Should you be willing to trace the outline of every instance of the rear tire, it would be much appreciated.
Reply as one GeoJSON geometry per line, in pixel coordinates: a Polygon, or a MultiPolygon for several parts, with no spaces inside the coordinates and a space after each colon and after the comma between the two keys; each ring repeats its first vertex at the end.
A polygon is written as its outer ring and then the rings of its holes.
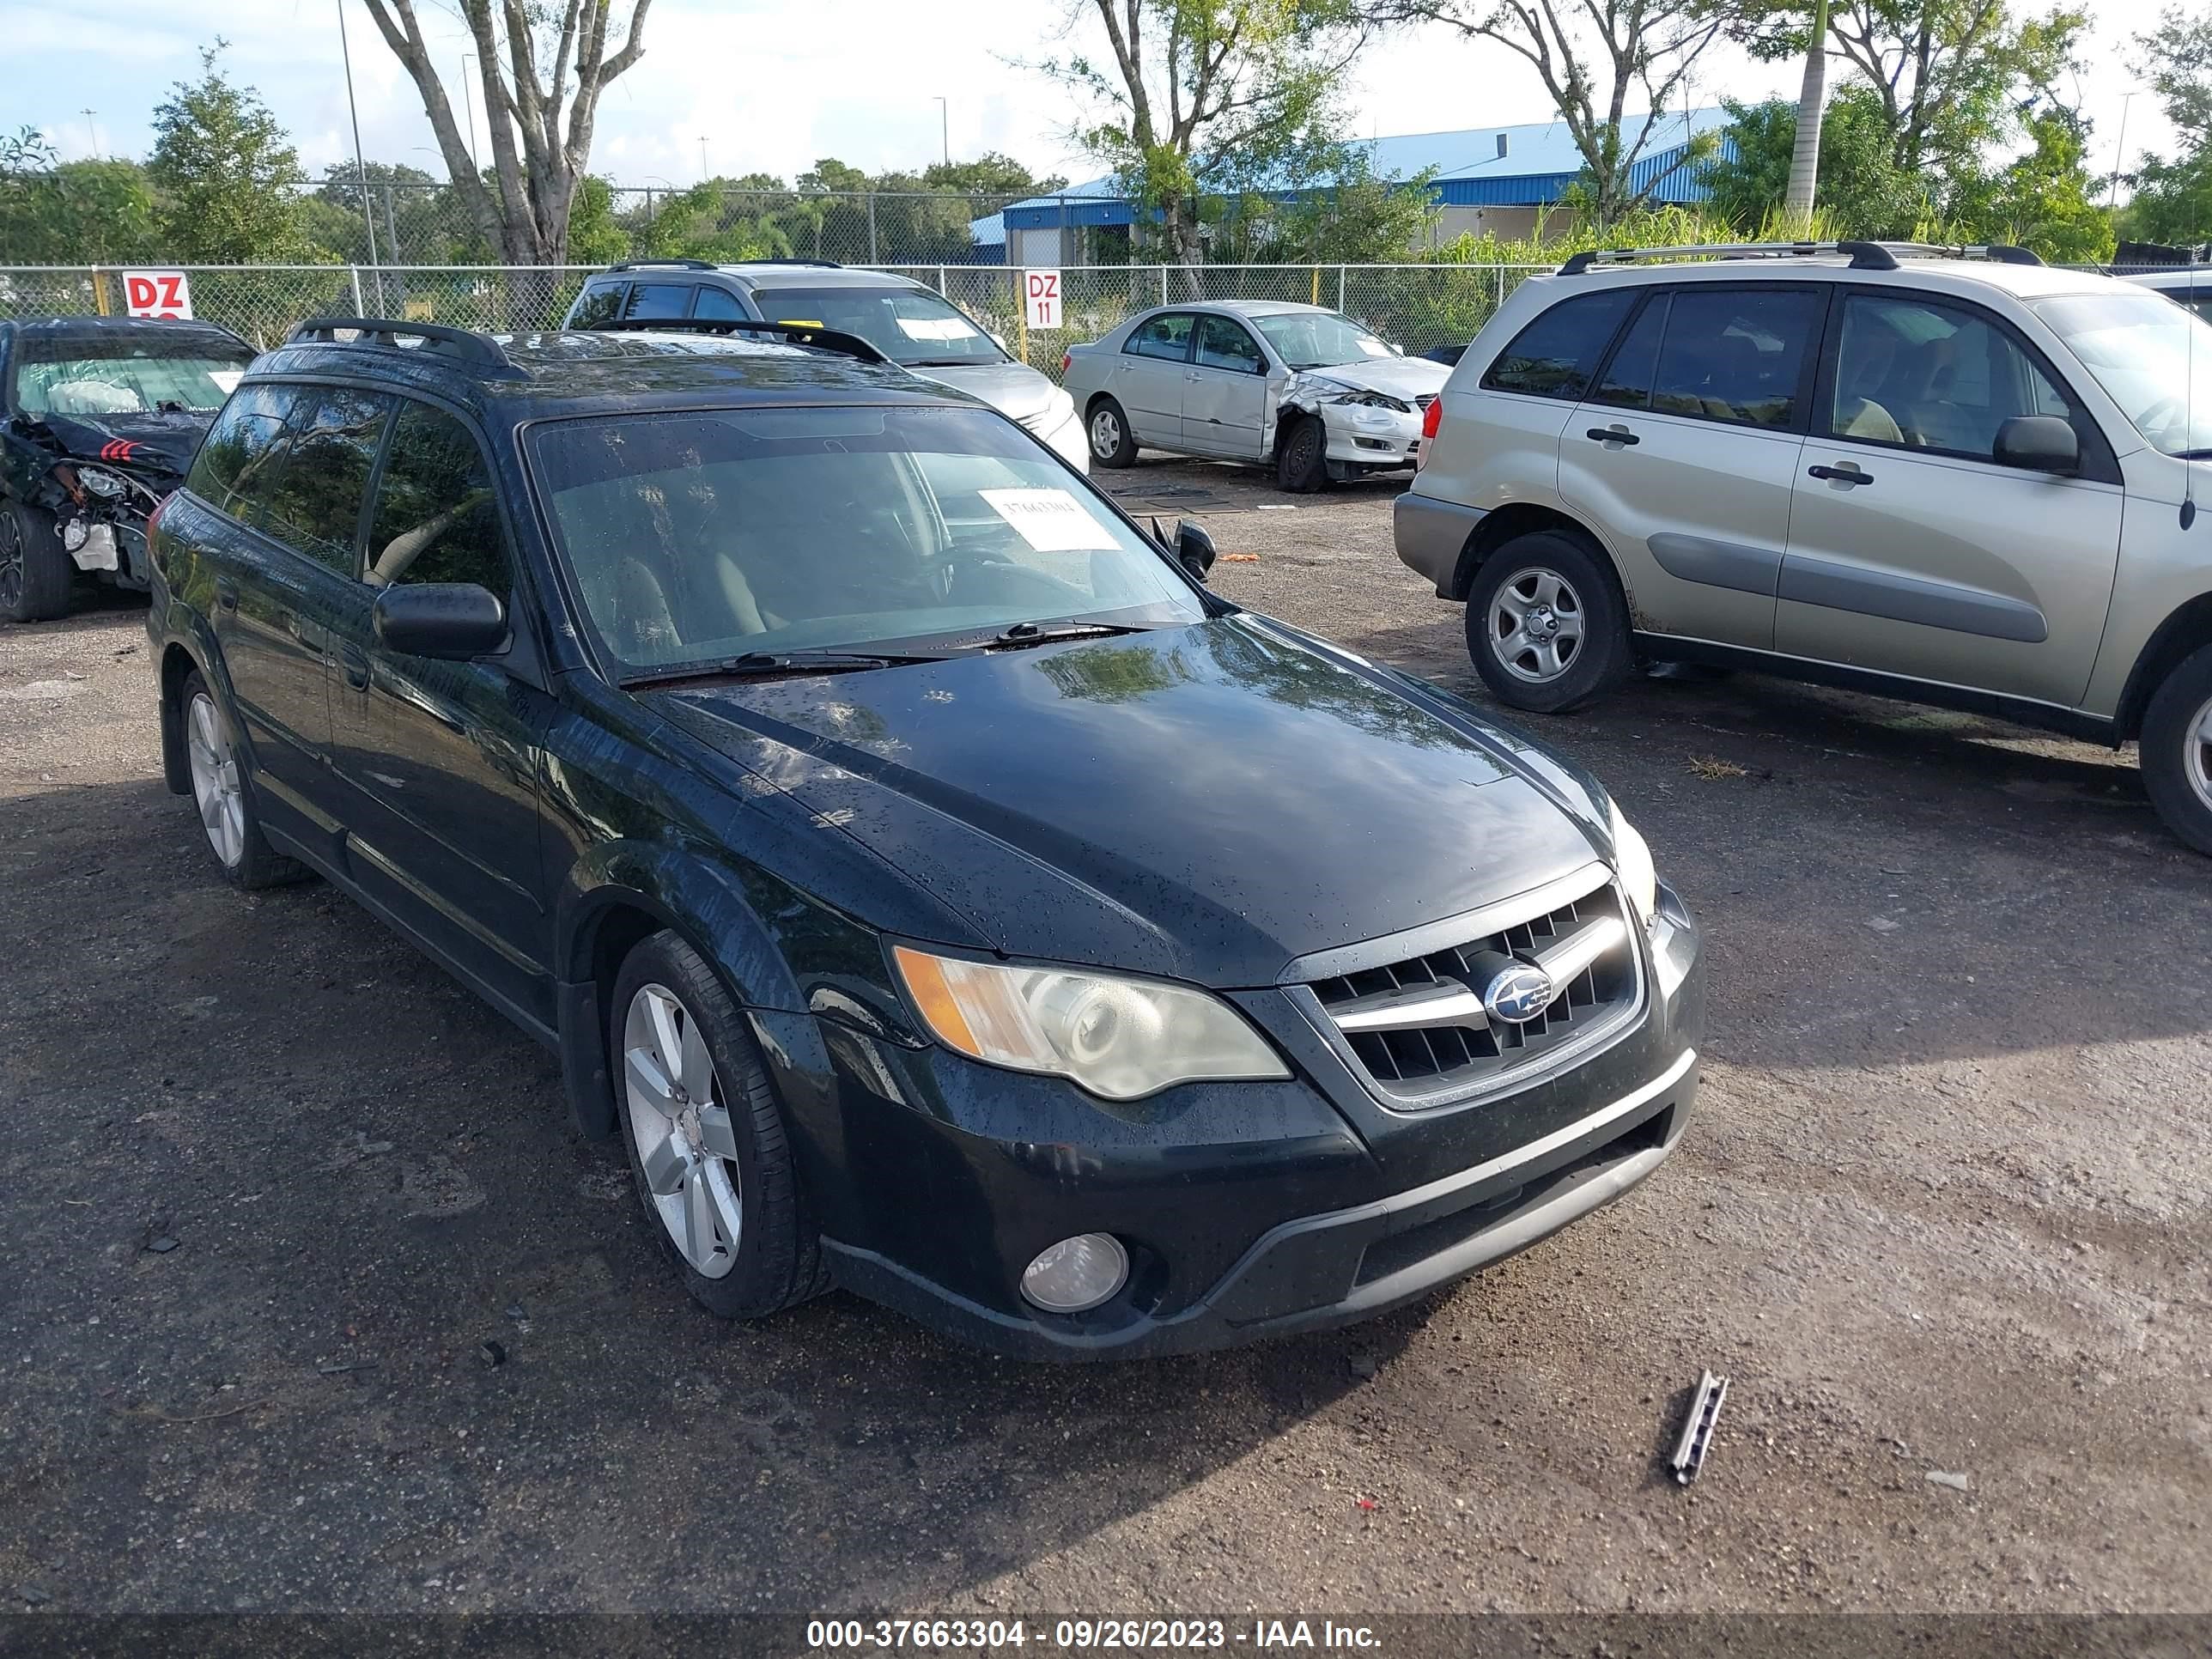
{"type": "Polygon", "coordinates": [[[611,1000],[608,1041],[623,1139],[648,1224],[695,1301],[722,1319],[762,1319],[831,1288],[831,1280],[801,1194],[796,1164],[764,1064],[733,1000],[703,958],[675,933],[663,930],[641,943],[623,963],[611,1000]]]}
{"type": "Polygon", "coordinates": [[[0,623],[33,623],[61,617],[68,611],[76,576],[75,566],[62,545],[53,514],[25,502],[12,500],[0,505],[0,623]]]}
{"type": "Polygon", "coordinates": [[[1318,416],[1304,415],[1295,417],[1293,423],[1278,437],[1276,460],[1278,487],[1291,493],[1316,493],[1328,483],[1326,428],[1318,416]]]}
{"type": "Polygon", "coordinates": [[[2197,650],[2170,672],[2153,696],[2146,710],[2140,735],[2140,761],[2147,792],[2166,824],[2178,838],[2201,854],[2212,854],[2212,645],[2197,650]]]}
{"type": "Polygon", "coordinates": [[[1582,538],[1564,531],[1540,531],[1517,536],[1491,552],[1479,569],[1467,601],[1466,635],[1472,663],[1493,696],[1514,708],[1547,714],[1565,713],[1582,707],[1623,683],[1633,666],[1624,594],[1608,560],[1582,538]]]}
{"type": "Polygon", "coordinates": [[[179,695],[191,793],[205,837],[227,880],[242,890],[254,890],[300,881],[313,873],[305,866],[273,850],[261,831],[254,805],[250,766],[234,725],[198,670],[188,674],[179,695]]]}
{"type": "Polygon", "coordinates": [[[1102,397],[1094,402],[1086,417],[1086,433],[1091,455],[1101,465],[1115,468],[1127,468],[1134,463],[1138,451],[1125,412],[1112,397],[1102,397]]]}

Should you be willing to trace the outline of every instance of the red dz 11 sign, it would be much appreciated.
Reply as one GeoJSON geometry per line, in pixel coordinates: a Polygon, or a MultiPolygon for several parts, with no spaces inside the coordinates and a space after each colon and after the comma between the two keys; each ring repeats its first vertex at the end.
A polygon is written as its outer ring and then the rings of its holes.
{"type": "Polygon", "coordinates": [[[1062,313],[1061,291],[1061,273],[1056,270],[1031,269],[1024,273],[1026,324],[1030,330],[1057,330],[1061,326],[1062,313]]]}
{"type": "Polygon", "coordinates": [[[189,320],[193,318],[188,276],[184,271],[124,271],[122,277],[127,314],[133,318],[189,320]]]}

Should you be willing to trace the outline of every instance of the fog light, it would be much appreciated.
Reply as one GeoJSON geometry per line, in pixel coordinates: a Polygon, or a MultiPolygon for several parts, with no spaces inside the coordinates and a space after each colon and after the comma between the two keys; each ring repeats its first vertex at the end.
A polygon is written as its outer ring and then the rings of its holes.
{"type": "Polygon", "coordinates": [[[1033,1259],[1021,1277],[1023,1296],[1046,1311],[1066,1314],[1085,1311],[1105,1303],[1121,1289],[1128,1275],[1128,1257],[1122,1245],[1109,1235],[1093,1233],[1073,1237],[1050,1246],[1033,1259]]]}

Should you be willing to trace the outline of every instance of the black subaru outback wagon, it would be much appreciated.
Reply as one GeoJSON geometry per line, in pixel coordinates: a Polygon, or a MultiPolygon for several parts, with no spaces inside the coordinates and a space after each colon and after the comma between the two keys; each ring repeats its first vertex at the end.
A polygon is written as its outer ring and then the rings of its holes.
{"type": "Polygon", "coordinates": [[[497,340],[420,325],[311,323],[252,368],[155,525],[151,616],[167,781],[192,797],[221,868],[243,887],[312,872],[330,879],[557,1053],[576,1125],[623,1140],[650,1222],[697,1300],[725,1316],[762,1316],[836,1282],[1004,1352],[1060,1358],[1171,1352],[1352,1321],[1405,1301],[1538,1239],[1637,1184],[1677,1145],[1695,1090],[1703,996],[1696,929],[1604,791],[1589,777],[1443,693],[1211,595],[1203,532],[1155,540],[1018,425],[880,364],[859,340],[568,334],[497,340]]]}

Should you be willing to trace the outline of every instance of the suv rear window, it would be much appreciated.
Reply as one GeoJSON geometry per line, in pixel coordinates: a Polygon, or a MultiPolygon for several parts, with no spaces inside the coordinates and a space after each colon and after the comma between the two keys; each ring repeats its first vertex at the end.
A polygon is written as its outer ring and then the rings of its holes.
{"type": "Polygon", "coordinates": [[[1483,389],[1577,400],[1583,396],[1609,342],[1636,295],[1635,289],[1622,287],[1574,296],[1552,307],[1525,327],[1492,363],[1480,383],[1483,389]]]}

